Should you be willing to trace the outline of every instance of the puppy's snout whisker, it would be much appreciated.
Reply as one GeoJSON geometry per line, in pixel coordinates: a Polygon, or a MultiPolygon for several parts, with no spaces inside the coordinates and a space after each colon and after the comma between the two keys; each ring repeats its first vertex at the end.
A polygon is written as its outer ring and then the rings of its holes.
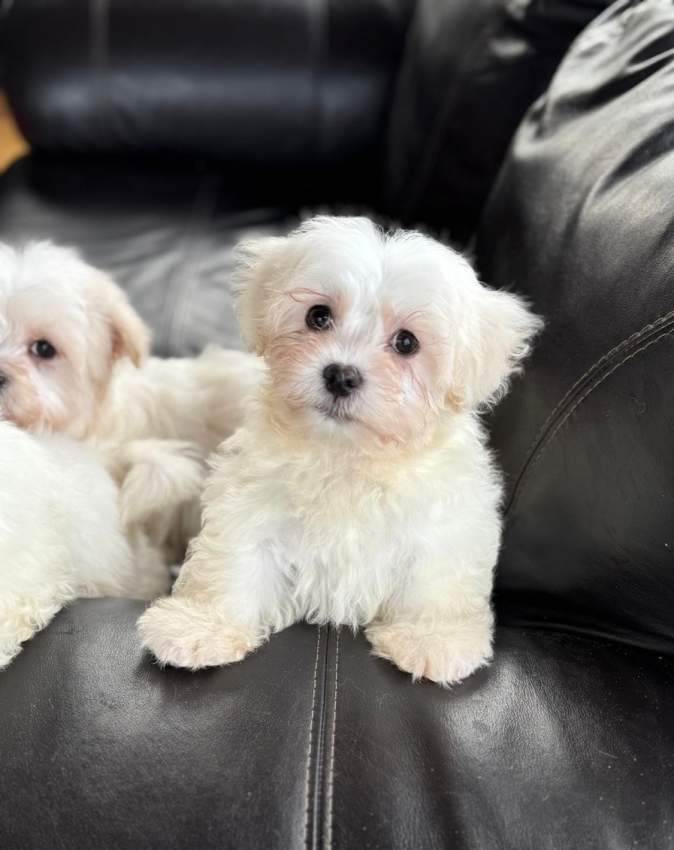
{"type": "Polygon", "coordinates": [[[362,385],[364,380],[360,371],[354,366],[346,365],[335,363],[331,363],[323,369],[323,379],[326,388],[334,398],[344,398],[352,394],[362,385]]]}

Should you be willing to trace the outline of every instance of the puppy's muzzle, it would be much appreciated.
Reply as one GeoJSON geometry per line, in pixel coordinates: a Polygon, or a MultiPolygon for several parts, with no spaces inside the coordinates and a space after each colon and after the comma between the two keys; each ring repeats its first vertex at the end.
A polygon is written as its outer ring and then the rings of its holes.
{"type": "Polygon", "coordinates": [[[363,383],[363,377],[359,370],[354,366],[332,363],[325,367],[323,371],[323,377],[325,386],[329,393],[335,398],[343,398],[348,396],[355,392],[363,383]]]}

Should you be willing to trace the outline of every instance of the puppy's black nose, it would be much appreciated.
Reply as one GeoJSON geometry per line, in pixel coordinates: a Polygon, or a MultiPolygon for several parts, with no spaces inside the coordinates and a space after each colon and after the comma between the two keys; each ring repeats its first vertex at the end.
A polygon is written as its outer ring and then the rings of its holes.
{"type": "Polygon", "coordinates": [[[0,372],[0,392],[8,382],[8,378],[0,372]]]}
{"type": "Polygon", "coordinates": [[[363,382],[363,378],[359,370],[352,366],[333,363],[325,367],[323,374],[324,381],[326,388],[335,398],[340,397],[347,397],[361,386],[363,382]]]}

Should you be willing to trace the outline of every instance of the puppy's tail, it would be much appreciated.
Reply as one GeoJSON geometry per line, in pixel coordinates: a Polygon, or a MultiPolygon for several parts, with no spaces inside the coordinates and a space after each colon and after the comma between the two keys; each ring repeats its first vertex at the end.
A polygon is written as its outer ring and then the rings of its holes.
{"type": "Polygon", "coordinates": [[[129,442],[122,449],[117,459],[123,469],[120,492],[120,513],[123,527],[127,529],[135,525],[144,524],[166,512],[198,499],[202,491],[206,472],[206,465],[197,446],[190,442],[167,439],[143,439],[129,442]]]}

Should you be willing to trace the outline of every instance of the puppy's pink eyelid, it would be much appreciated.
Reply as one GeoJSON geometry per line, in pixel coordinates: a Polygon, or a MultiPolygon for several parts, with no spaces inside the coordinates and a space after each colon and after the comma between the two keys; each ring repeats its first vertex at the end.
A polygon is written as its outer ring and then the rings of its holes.
{"type": "Polygon", "coordinates": [[[302,303],[307,300],[307,298],[317,299],[321,303],[325,303],[328,307],[330,304],[330,299],[324,293],[306,288],[300,288],[288,291],[285,294],[297,303],[302,303]],[[307,296],[301,299],[300,295],[307,296]]]}

